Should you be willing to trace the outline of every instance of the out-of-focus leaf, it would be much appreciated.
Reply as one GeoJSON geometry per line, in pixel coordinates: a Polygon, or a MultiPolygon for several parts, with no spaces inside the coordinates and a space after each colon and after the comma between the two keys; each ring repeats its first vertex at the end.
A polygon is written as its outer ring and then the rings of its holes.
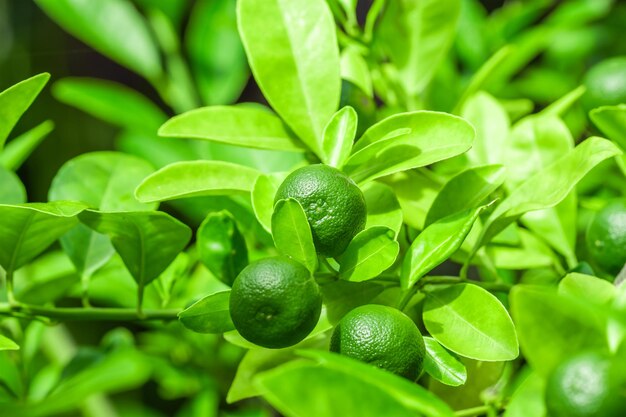
{"type": "Polygon", "coordinates": [[[0,351],[9,350],[18,350],[20,347],[14,341],[9,338],[5,336],[0,334],[0,351]]]}
{"type": "Polygon", "coordinates": [[[17,175],[13,172],[0,167],[0,204],[18,204],[25,203],[27,198],[25,188],[17,175]]]}
{"type": "Polygon", "coordinates": [[[545,387],[545,380],[538,374],[527,368],[520,373],[516,382],[518,384],[513,393],[504,413],[504,417],[544,417],[546,414],[544,395],[545,387]]]}
{"type": "Polygon", "coordinates": [[[49,133],[54,129],[54,122],[47,120],[34,128],[11,140],[0,154],[0,166],[12,171],[16,171],[49,133]]]}
{"type": "Polygon", "coordinates": [[[341,78],[349,81],[361,89],[366,94],[371,98],[373,95],[373,90],[371,74],[366,61],[356,48],[348,47],[342,50],[340,60],[341,78]]]}
{"type": "Polygon", "coordinates": [[[611,305],[616,296],[617,292],[616,287],[608,281],[593,276],[577,273],[570,273],[563,278],[559,283],[558,292],[563,294],[578,298],[581,300],[602,306],[611,305]]]}

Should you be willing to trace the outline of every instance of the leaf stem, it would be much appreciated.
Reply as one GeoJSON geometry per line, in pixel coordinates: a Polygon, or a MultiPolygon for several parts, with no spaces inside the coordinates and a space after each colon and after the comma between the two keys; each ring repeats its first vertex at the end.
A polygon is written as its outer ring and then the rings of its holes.
{"type": "Polygon", "coordinates": [[[48,307],[19,303],[12,305],[8,303],[0,303],[0,315],[8,316],[31,317],[29,318],[44,317],[61,321],[137,321],[160,320],[176,320],[180,310],[176,309],[150,310],[144,310],[140,313],[136,308],[99,308],[95,307],[87,308],[74,308],[48,307]]]}
{"type": "Polygon", "coordinates": [[[482,405],[484,406],[480,406],[466,409],[457,411],[455,412],[455,416],[460,417],[473,417],[482,415],[487,413],[488,412],[492,409],[492,405],[482,405]]]}
{"type": "Polygon", "coordinates": [[[10,267],[6,272],[5,280],[6,279],[7,298],[9,305],[13,305],[16,304],[15,295],[14,297],[13,278],[13,271],[10,267]]]}

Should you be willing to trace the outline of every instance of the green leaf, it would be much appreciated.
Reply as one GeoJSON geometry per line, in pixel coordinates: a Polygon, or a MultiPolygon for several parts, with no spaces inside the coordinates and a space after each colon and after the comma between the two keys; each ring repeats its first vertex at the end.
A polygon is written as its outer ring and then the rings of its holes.
{"type": "Polygon", "coordinates": [[[103,54],[150,80],[155,80],[161,73],[160,56],[149,29],[143,17],[130,2],[123,0],[103,0],[96,2],[88,2],[77,0],[35,0],[42,10],[63,28],[71,34],[103,54]]]}
{"type": "Polygon", "coordinates": [[[542,417],[546,416],[546,409],[544,396],[545,388],[545,380],[537,373],[526,368],[522,370],[516,380],[517,385],[512,395],[504,413],[503,417],[542,417]]]}
{"type": "Polygon", "coordinates": [[[434,339],[430,337],[424,337],[426,349],[426,355],[424,361],[424,369],[429,375],[442,383],[451,386],[459,386],[464,384],[467,379],[467,371],[465,365],[443,347],[434,339]]]}
{"type": "Polygon", "coordinates": [[[519,350],[515,327],[506,309],[496,297],[487,291],[476,285],[470,284],[456,284],[443,289],[429,292],[424,305],[423,316],[424,323],[431,336],[448,349],[460,355],[473,359],[485,361],[505,361],[514,359],[519,355],[519,350]]]}
{"type": "Polygon", "coordinates": [[[504,181],[506,171],[502,165],[488,165],[468,169],[456,175],[449,180],[438,193],[429,210],[425,222],[425,227],[440,219],[465,210],[475,208],[502,185],[504,181]]]}
{"type": "MultiPolygon", "coordinates": [[[[352,381],[359,380],[376,387],[378,392],[388,394],[395,399],[396,404],[400,404],[413,411],[410,415],[415,416],[415,412],[428,417],[450,417],[455,416],[447,404],[421,386],[391,373],[342,355],[318,350],[308,350],[298,352],[303,356],[317,360],[324,368],[337,372],[338,376],[342,374],[352,377],[346,380],[347,386],[339,391],[347,390],[345,397],[350,397],[355,401],[359,400],[367,406],[370,398],[366,393],[355,395],[359,390],[352,390],[352,381]]],[[[333,414],[328,415],[362,415],[358,413],[353,414],[349,413],[333,414]]],[[[379,415],[395,415],[389,411],[379,415]]],[[[339,403],[346,401],[338,399],[339,403]]],[[[333,391],[329,388],[324,391],[333,391]]],[[[316,396],[312,396],[313,401],[316,396]]],[[[334,409],[331,405],[330,410],[334,409]]]]}
{"type": "Polygon", "coordinates": [[[614,106],[603,106],[592,110],[589,115],[594,124],[613,141],[620,146],[622,150],[626,151],[626,104],[621,104],[614,106]]]}
{"type": "MultiPolygon", "coordinates": [[[[157,209],[155,204],[144,204],[137,201],[133,194],[134,189],[143,179],[154,171],[150,164],[139,158],[117,152],[93,152],[78,156],[65,163],[54,178],[50,187],[49,194],[50,201],[59,200],[69,200],[85,202],[90,208],[105,211],[140,211],[157,209]]],[[[61,238],[61,245],[74,264],[78,273],[87,278],[108,261],[113,253],[113,248],[108,238],[81,224],[61,238]]]]}
{"type": "Polygon", "coordinates": [[[553,207],[564,199],[579,181],[595,166],[606,159],[621,154],[620,150],[610,142],[598,137],[591,137],[547,167],[537,172],[511,192],[509,196],[492,212],[484,227],[479,245],[485,243],[526,212],[553,207]]]}
{"type": "Polygon", "coordinates": [[[12,171],[16,171],[37,147],[42,141],[54,128],[54,123],[48,120],[42,123],[10,141],[2,152],[0,152],[0,166],[12,171]]]}
{"type": "Polygon", "coordinates": [[[505,109],[493,96],[483,92],[479,92],[469,99],[464,105],[461,112],[461,116],[474,126],[476,130],[476,138],[472,147],[466,154],[469,160],[475,165],[479,165],[496,164],[504,162],[503,157],[503,152],[507,144],[506,139],[509,134],[509,129],[510,121],[505,109]]]}
{"type": "Polygon", "coordinates": [[[281,120],[274,113],[260,105],[238,105],[236,106],[215,106],[196,109],[174,117],[165,123],[159,130],[159,136],[168,137],[203,139],[220,143],[262,149],[294,151],[302,151],[304,147],[281,120]]]}
{"type": "Polygon", "coordinates": [[[352,47],[348,47],[342,50],[340,60],[340,70],[342,79],[349,81],[358,87],[369,97],[373,97],[373,89],[371,75],[366,61],[357,48],[352,47]]]}
{"type": "Polygon", "coordinates": [[[340,265],[339,272],[339,278],[348,281],[359,282],[368,280],[374,278],[393,265],[398,255],[400,247],[399,243],[395,239],[395,232],[387,227],[381,226],[374,226],[374,227],[366,229],[357,234],[350,243],[344,252],[338,259],[340,265]]]}
{"type": "Polygon", "coordinates": [[[545,243],[536,235],[522,228],[519,227],[518,236],[520,240],[519,247],[492,245],[486,247],[487,253],[492,260],[495,266],[499,268],[515,270],[523,270],[551,266],[554,262],[555,255],[545,243]]]}
{"type": "Polygon", "coordinates": [[[322,143],[322,151],[323,149],[322,159],[325,164],[341,169],[344,163],[349,156],[356,133],[357,125],[357,113],[352,107],[346,106],[334,114],[324,129],[322,143]]]}
{"type": "Polygon", "coordinates": [[[436,0],[388,2],[385,10],[377,27],[376,35],[378,46],[386,52],[398,70],[400,81],[408,95],[413,96],[421,92],[430,80],[451,46],[455,36],[457,23],[460,14],[461,2],[457,0],[440,1],[436,0]]]}
{"type": "Polygon", "coordinates": [[[606,349],[606,340],[605,321],[598,310],[593,308],[587,303],[565,295],[560,295],[552,288],[517,285],[510,293],[511,311],[517,330],[522,351],[526,359],[533,369],[543,376],[547,376],[565,358],[583,350],[606,349]]]}
{"type": "Polygon", "coordinates": [[[253,210],[257,219],[266,231],[271,232],[271,221],[274,208],[274,197],[283,179],[268,175],[260,175],[254,184],[251,196],[253,210]]]}
{"type": "Polygon", "coordinates": [[[209,105],[233,103],[242,92],[247,82],[249,74],[245,53],[237,31],[236,14],[236,2],[232,0],[202,0],[196,2],[190,15],[190,19],[185,37],[185,43],[190,59],[193,73],[198,86],[198,91],[204,102],[209,105]]]}
{"type": "Polygon", "coordinates": [[[229,307],[230,291],[222,291],[204,297],[178,314],[179,321],[188,329],[198,333],[213,333],[217,334],[227,332],[235,329],[230,317],[229,307]]]}
{"type": "Polygon", "coordinates": [[[185,247],[191,238],[191,230],[184,224],[167,214],[162,212],[100,212],[89,210],[80,213],[80,221],[99,233],[108,235],[114,247],[138,285],[141,293],[146,285],[159,276],[185,247]]]}
{"type": "Polygon", "coordinates": [[[409,113],[402,113],[391,116],[370,127],[356,143],[353,149],[353,153],[346,163],[345,170],[356,182],[364,182],[394,173],[431,164],[438,161],[458,155],[466,151],[471,147],[474,136],[474,128],[464,120],[458,117],[444,113],[425,111],[418,111],[409,113]]]}
{"type": "Polygon", "coordinates": [[[260,174],[257,170],[236,164],[218,161],[185,161],[168,165],[146,178],[135,190],[135,197],[142,202],[152,202],[170,200],[195,196],[226,195],[252,191],[253,185],[260,174]]]}
{"type": "Polygon", "coordinates": [[[310,227],[306,215],[299,202],[291,197],[285,200],[279,200],[275,206],[271,221],[271,225],[272,235],[277,249],[280,253],[291,257],[305,266],[313,273],[317,266],[317,256],[310,227]]]}
{"type": "Polygon", "coordinates": [[[52,88],[52,92],[56,99],[64,103],[77,108],[95,117],[117,126],[141,131],[147,134],[154,134],[161,124],[165,122],[167,118],[157,105],[135,90],[119,83],[91,78],[70,77],[57,81],[52,88]]]}
{"type": "Polygon", "coordinates": [[[15,205],[0,205],[0,249],[0,265],[8,272],[12,272],[24,265],[41,253],[55,241],[78,223],[77,215],[86,208],[81,203],[60,201],[48,203],[31,203],[15,205]]]}
{"type": "Polygon", "coordinates": [[[0,334],[0,351],[9,350],[18,350],[21,348],[15,342],[7,337],[0,334]]]}
{"type": "Polygon", "coordinates": [[[575,297],[583,301],[602,306],[611,305],[617,294],[616,286],[607,281],[593,276],[577,273],[570,273],[563,278],[559,283],[558,289],[559,293],[575,297]]]}
{"type": "Polygon", "coordinates": [[[343,316],[356,307],[370,303],[375,297],[382,293],[385,287],[379,283],[371,282],[353,282],[338,280],[322,284],[321,289],[323,297],[324,305],[327,311],[327,317],[332,324],[337,323],[343,316]]]}
{"type": "Polygon", "coordinates": [[[9,134],[22,115],[32,103],[50,78],[50,74],[46,73],[42,73],[22,81],[1,92],[0,93],[0,152],[9,134]]]}
{"type": "Polygon", "coordinates": [[[333,18],[325,0],[243,0],[238,2],[237,14],[239,30],[254,77],[268,102],[302,140],[317,154],[321,155],[321,140],[324,127],[339,105],[341,84],[340,80],[339,55],[333,18]]]}
{"type": "Polygon", "coordinates": [[[231,285],[237,276],[248,263],[248,252],[244,238],[237,227],[235,220],[229,212],[225,211],[221,211],[216,213],[209,213],[198,229],[196,237],[196,242],[199,258],[210,271],[214,275],[225,283],[231,285]]]}
{"type": "Polygon", "coordinates": [[[445,217],[425,228],[412,243],[403,262],[401,278],[401,284],[404,289],[409,289],[420,279],[430,271],[450,257],[460,247],[467,236],[479,215],[487,206],[482,206],[475,209],[468,210],[445,217]]]}
{"type": "Polygon", "coordinates": [[[393,230],[397,236],[403,224],[403,216],[400,204],[393,190],[388,186],[384,184],[376,182],[370,182],[363,187],[363,191],[366,203],[367,213],[367,220],[365,228],[370,228],[376,226],[384,226],[393,230]]]}
{"type": "Polygon", "coordinates": [[[18,176],[13,172],[0,167],[0,204],[18,204],[25,203],[27,199],[25,188],[18,176]]]}

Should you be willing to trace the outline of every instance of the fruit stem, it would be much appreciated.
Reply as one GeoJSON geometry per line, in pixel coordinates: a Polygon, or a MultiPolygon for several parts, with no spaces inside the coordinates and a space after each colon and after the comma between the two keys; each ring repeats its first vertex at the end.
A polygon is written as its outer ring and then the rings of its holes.
{"type": "Polygon", "coordinates": [[[11,306],[9,303],[0,303],[0,315],[22,317],[26,316],[30,318],[44,317],[61,321],[120,321],[165,320],[176,320],[180,310],[174,309],[152,310],[144,310],[140,313],[134,308],[70,308],[48,307],[26,304],[17,302],[11,306]]]}

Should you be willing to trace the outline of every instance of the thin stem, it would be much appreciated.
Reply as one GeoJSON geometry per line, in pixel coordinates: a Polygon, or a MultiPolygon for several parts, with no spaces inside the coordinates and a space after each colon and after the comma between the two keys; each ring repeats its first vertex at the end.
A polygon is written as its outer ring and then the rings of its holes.
{"type": "Polygon", "coordinates": [[[321,256],[319,257],[320,263],[322,263],[331,273],[338,274],[338,272],[330,263],[326,257],[321,256]]]}
{"type": "Polygon", "coordinates": [[[144,317],[143,306],[144,286],[140,284],[138,291],[137,315],[137,316],[141,318],[143,318],[144,317]]]}
{"type": "Polygon", "coordinates": [[[13,271],[10,267],[6,272],[6,278],[7,298],[9,305],[13,305],[17,303],[16,302],[14,295],[13,282],[13,271]]]}
{"type": "Polygon", "coordinates": [[[466,409],[457,411],[455,412],[455,416],[460,417],[473,417],[482,415],[487,413],[488,412],[492,409],[492,405],[482,405],[484,406],[480,406],[466,409]]]}
{"type": "Polygon", "coordinates": [[[155,310],[143,310],[140,314],[137,309],[131,308],[74,308],[48,307],[19,303],[12,305],[5,303],[0,303],[0,315],[11,316],[45,317],[56,320],[65,321],[137,321],[160,320],[176,320],[180,310],[171,309],[155,310]]]}
{"type": "Polygon", "coordinates": [[[402,296],[398,304],[398,310],[403,311],[416,293],[420,287],[416,286],[413,286],[413,287],[407,290],[403,291],[402,296]]]}

